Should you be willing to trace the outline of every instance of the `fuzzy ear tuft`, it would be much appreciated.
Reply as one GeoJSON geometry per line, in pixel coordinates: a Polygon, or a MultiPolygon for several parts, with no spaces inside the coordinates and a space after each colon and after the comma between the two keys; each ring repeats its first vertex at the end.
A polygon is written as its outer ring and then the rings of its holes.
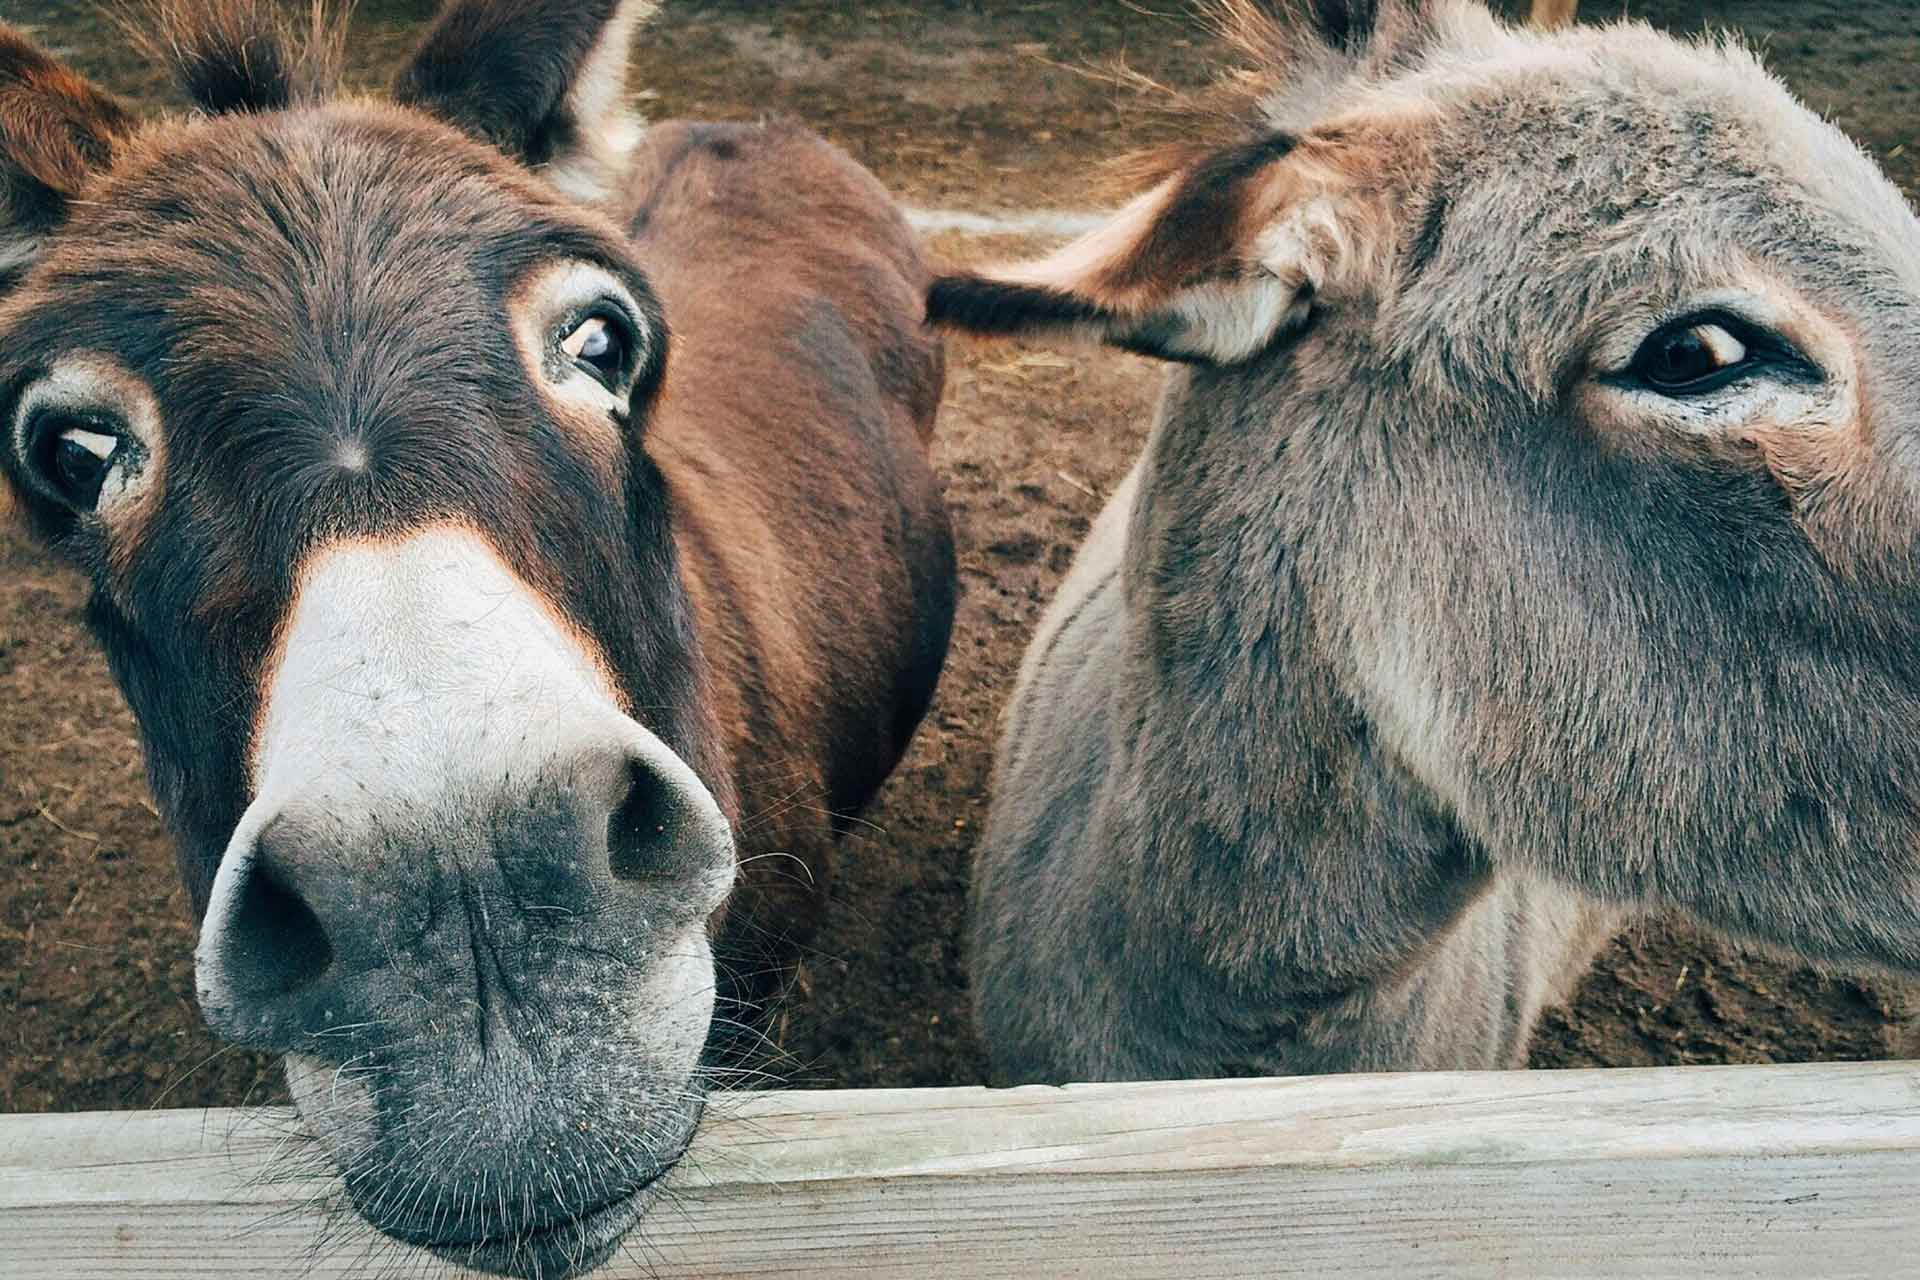
{"type": "Polygon", "coordinates": [[[1431,0],[1205,0],[1201,10],[1208,23],[1234,48],[1257,63],[1279,72],[1299,61],[1331,53],[1357,59],[1391,55],[1404,50],[1412,37],[1428,28],[1431,0]]]}
{"type": "Polygon", "coordinates": [[[150,11],[121,18],[126,34],[158,64],[165,66],[193,105],[210,114],[274,111],[325,98],[338,88],[350,5],[311,0],[304,25],[293,21],[275,0],[156,0],[150,11]]]}
{"type": "Polygon", "coordinates": [[[1377,0],[1313,0],[1307,7],[1307,16],[1316,32],[1326,43],[1345,50],[1354,51],[1364,46],[1373,35],[1378,22],[1380,6],[1377,0]]]}
{"type": "Polygon", "coordinates": [[[989,337],[1049,337],[1059,340],[1109,345],[1141,355],[1183,363],[1232,363],[1257,353],[1279,335],[1301,325],[1308,311],[1300,296],[1274,282],[1261,281],[1236,287],[1221,285],[1198,287],[1157,306],[1137,311],[1116,310],[1061,289],[981,275],[940,276],[931,283],[927,299],[927,320],[942,327],[989,337]]]}
{"type": "Polygon", "coordinates": [[[1315,123],[1344,89],[1357,81],[1381,77],[1417,59],[1435,38],[1431,0],[1204,0],[1201,11],[1240,66],[1219,88],[1214,112],[1276,129],[1303,130],[1315,123]]]}
{"type": "Polygon", "coordinates": [[[0,23],[0,292],[37,257],[42,239],[65,221],[69,203],[78,196],[92,174],[109,164],[116,146],[135,129],[135,118],[122,103],[37,47],[16,29],[0,23]]]}
{"type": "Polygon", "coordinates": [[[395,82],[395,99],[436,116],[547,175],[562,190],[586,201],[601,198],[622,172],[639,130],[625,102],[630,45],[634,34],[658,6],[655,0],[455,0],[445,8],[395,82]]]}

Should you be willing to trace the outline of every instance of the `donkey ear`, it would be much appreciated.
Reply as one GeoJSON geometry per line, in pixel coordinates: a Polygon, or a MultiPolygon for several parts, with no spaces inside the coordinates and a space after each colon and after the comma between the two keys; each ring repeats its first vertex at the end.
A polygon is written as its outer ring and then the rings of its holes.
{"type": "Polygon", "coordinates": [[[70,202],[78,196],[91,175],[109,164],[116,146],[134,130],[134,117],[120,102],[35,46],[18,30],[0,22],[0,292],[38,256],[43,239],[64,222],[70,202]]]}
{"type": "Polygon", "coordinates": [[[580,199],[602,197],[621,172],[639,131],[624,102],[630,39],[658,5],[655,0],[454,0],[444,9],[396,80],[394,98],[434,115],[529,166],[543,169],[556,186],[580,199]]]}
{"type": "Polygon", "coordinates": [[[944,327],[986,335],[1060,337],[1104,342],[1146,355],[1189,362],[1232,363],[1245,359],[1304,322],[1316,300],[1333,301],[1366,293],[1383,282],[1395,236],[1381,181],[1364,171],[1377,146],[1343,134],[1335,138],[1276,135],[1212,153],[1127,205],[1110,222],[1045,259],[935,279],[928,297],[928,320],[944,327]]]}

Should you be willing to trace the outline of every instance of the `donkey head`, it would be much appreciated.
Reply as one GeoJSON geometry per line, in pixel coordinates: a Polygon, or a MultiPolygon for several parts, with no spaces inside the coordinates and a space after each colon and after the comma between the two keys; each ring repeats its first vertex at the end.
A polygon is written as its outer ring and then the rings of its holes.
{"type": "Polygon", "coordinates": [[[33,529],[92,577],[91,619],[143,730],[152,782],[203,925],[197,978],[204,1017],[223,1037],[286,1055],[292,1091],[362,1214],[386,1232],[480,1267],[549,1277],[598,1263],[640,1212],[648,1185],[680,1155],[700,1112],[697,1068],[713,1005],[708,932],[734,881],[731,827],[702,777],[713,741],[669,525],[669,495],[647,452],[646,427],[667,356],[667,326],[626,238],[582,197],[616,174],[626,43],[642,3],[456,3],[423,40],[388,103],[329,99],[330,32],[295,40],[265,4],[169,13],[160,39],[200,112],[148,126],[8,29],[0,34],[0,451],[6,477],[33,529]]]}
{"type": "Polygon", "coordinates": [[[1091,236],[1047,259],[936,283],[933,318],[978,332],[1079,334],[1183,363],[1171,379],[1130,528],[1131,577],[1155,654],[1205,652],[1220,600],[1240,611],[1233,636],[1301,637],[1286,680],[1319,680],[1490,861],[1550,876],[1615,904],[1674,904],[1723,929],[1825,961],[1920,970],[1920,223],[1858,148],[1798,104],[1741,48],[1680,42],[1633,24],[1547,35],[1510,29],[1465,0],[1260,5],[1244,0],[1219,12],[1255,68],[1232,83],[1234,134],[1174,156],[1168,175],[1091,236]]]}

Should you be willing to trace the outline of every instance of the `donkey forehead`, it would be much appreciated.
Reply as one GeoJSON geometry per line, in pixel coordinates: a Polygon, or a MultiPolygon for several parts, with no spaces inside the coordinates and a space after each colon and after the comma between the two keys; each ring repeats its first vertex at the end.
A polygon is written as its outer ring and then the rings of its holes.
{"type": "Polygon", "coordinates": [[[612,225],[562,200],[491,151],[418,113],[374,104],[350,104],[158,126],[140,137],[55,241],[0,323],[23,312],[55,310],[67,324],[125,325],[132,318],[167,344],[169,363],[190,362],[216,351],[243,354],[247,334],[310,335],[333,344],[363,339],[440,341],[446,359],[446,333],[501,309],[501,299],[517,280],[546,262],[567,257],[598,262],[642,285],[612,225]]]}
{"type": "MultiPolygon", "coordinates": [[[[242,475],[254,463],[317,482],[342,462],[355,472],[371,457],[376,477],[487,424],[552,416],[515,338],[520,328],[561,323],[546,310],[592,300],[530,297],[524,285],[555,278],[554,262],[589,262],[603,271],[643,329],[662,329],[648,284],[611,224],[558,198],[487,149],[405,109],[350,105],[161,127],[142,137],[0,312],[0,386],[18,386],[76,354],[103,354],[153,387],[176,467],[242,475]]],[[[602,454],[607,447],[600,431],[584,442],[602,454]]],[[[464,465],[484,478],[483,458],[464,465]]]]}
{"type": "Polygon", "coordinates": [[[279,581],[276,566],[321,533],[390,531],[455,511],[519,546],[529,496],[571,508],[574,533],[603,519],[588,508],[620,477],[623,434],[558,402],[522,338],[530,325],[548,337],[594,297],[545,285],[575,280],[578,262],[637,323],[650,379],[662,360],[665,330],[654,298],[612,224],[568,203],[485,148],[406,110],[349,104],[156,128],[138,139],[0,308],[0,421],[10,421],[29,387],[76,364],[111,366],[151,395],[167,464],[153,475],[154,517],[126,549],[125,565],[188,574],[210,609],[250,597],[249,581],[279,581]]]}
{"type": "Polygon", "coordinates": [[[1410,151],[1426,161],[1403,168],[1413,183],[1405,234],[1416,237],[1418,284],[1409,281],[1409,305],[1439,304],[1446,329],[1455,332],[1471,316],[1518,341],[1577,327],[1636,298],[1655,309],[1684,304],[1692,294],[1770,279],[1859,331],[1906,328],[1920,293],[1920,225],[1896,188],[1842,133],[1801,106],[1742,49],[1689,44],[1627,25],[1559,43],[1536,35],[1500,35],[1524,56],[1440,56],[1349,101],[1337,119],[1397,119],[1410,151]],[[1535,325],[1532,337],[1507,326],[1516,309],[1534,317],[1551,308],[1561,327],[1535,325]]]}
{"type": "Polygon", "coordinates": [[[1437,56],[1394,94],[1416,85],[1456,124],[1449,142],[1475,170],[1498,170],[1504,157],[1528,157],[1533,181],[1515,192],[1544,201],[1562,199],[1573,189],[1590,198],[1594,218],[1644,235],[1651,228],[1707,241],[1734,239],[1758,254],[1784,253],[1814,267],[1818,258],[1871,253],[1909,289],[1920,293],[1920,226],[1901,193],[1843,132],[1802,105],[1746,47],[1729,40],[1684,41],[1635,22],[1557,35],[1478,27],[1453,57],[1437,56]]]}

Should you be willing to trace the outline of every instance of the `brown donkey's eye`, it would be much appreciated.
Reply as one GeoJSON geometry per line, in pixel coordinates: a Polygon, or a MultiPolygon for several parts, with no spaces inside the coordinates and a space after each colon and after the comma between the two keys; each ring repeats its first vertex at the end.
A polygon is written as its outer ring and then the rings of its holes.
{"type": "Polygon", "coordinates": [[[120,436],[95,424],[52,415],[35,424],[32,430],[37,477],[50,494],[77,511],[91,511],[97,506],[103,486],[119,458],[124,443],[120,436]]]}
{"type": "Polygon", "coordinates": [[[616,390],[627,372],[629,361],[628,344],[624,334],[612,320],[597,315],[588,317],[572,330],[561,343],[561,349],[576,365],[597,379],[610,391],[616,390]]]}
{"type": "Polygon", "coordinates": [[[1632,373],[1650,388],[1668,395],[1697,395],[1726,386],[1749,362],[1749,345],[1720,323],[1693,320],[1669,326],[1658,331],[1643,344],[1632,363],[1632,373]]]}

